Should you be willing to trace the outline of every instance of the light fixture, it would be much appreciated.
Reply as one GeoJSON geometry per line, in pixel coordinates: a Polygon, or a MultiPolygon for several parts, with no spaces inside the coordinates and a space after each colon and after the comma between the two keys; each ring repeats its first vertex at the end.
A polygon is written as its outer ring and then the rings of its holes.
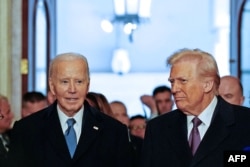
{"type": "Polygon", "coordinates": [[[131,65],[129,57],[129,54],[127,50],[120,48],[115,50],[114,49],[113,55],[112,62],[111,64],[113,72],[119,75],[122,75],[128,73],[130,71],[131,65]]]}
{"type": "Polygon", "coordinates": [[[123,25],[123,30],[129,37],[130,42],[133,42],[133,32],[137,29],[138,25],[142,23],[143,22],[148,21],[150,17],[150,14],[151,0],[113,0],[114,10],[114,17],[111,21],[107,20],[103,20],[101,24],[102,28],[105,32],[112,32],[113,28],[113,25],[117,23],[123,25]]]}

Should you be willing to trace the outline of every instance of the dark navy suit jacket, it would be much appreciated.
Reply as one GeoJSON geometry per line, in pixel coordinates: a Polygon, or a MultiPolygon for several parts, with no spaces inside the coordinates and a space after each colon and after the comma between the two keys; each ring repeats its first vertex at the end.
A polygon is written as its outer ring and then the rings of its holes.
{"type": "Polygon", "coordinates": [[[10,149],[8,157],[8,166],[15,167],[92,167],[126,167],[130,166],[129,143],[127,129],[125,125],[93,108],[86,102],[84,104],[84,112],[81,136],[80,137],[73,159],[71,159],[66,143],[62,130],[57,112],[57,102],[51,105],[51,106],[32,115],[22,119],[16,122],[13,129],[11,139],[10,149]]]}
{"type": "Polygon", "coordinates": [[[149,121],[147,125],[145,137],[143,145],[142,154],[143,154],[141,166],[144,167],[223,167],[223,153],[227,150],[243,150],[245,147],[250,146],[250,109],[245,107],[233,105],[229,104],[220,97],[218,97],[218,102],[212,119],[211,124],[201,142],[195,155],[193,157],[188,143],[187,134],[187,121],[186,116],[178,109],[149,121]]]}

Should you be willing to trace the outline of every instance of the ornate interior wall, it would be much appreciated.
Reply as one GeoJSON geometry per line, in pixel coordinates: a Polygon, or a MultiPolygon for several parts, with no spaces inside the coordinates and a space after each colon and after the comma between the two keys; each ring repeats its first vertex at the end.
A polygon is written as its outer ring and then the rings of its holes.
{"type": "Polygon", "coordinates": [[[20,73],[21,67],[20,63],[21,57],[21,35],[22,37],[21,30],[21,8],[22,0],[15,1],[17,0],[1,0],[0,3],[0,93],[8,97],[11,104],[11,107],[17,120],[20,116],[21,104],[21,71],[20,73]]]}

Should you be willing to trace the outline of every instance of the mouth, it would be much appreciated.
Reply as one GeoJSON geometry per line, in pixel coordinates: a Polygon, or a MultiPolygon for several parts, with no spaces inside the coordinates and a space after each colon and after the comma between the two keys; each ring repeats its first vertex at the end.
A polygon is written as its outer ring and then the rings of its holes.
{"type": "Polygon", "coordinates": [[[78,100],[78,98],[64,98],[68,101],[73,102],[78,100]]]}
{"type": "Polygon", "coordinates": [[[184,99],[186,97],[175,97],[177,96],[174,97],[175,101],[179,101],[184,99]]]}

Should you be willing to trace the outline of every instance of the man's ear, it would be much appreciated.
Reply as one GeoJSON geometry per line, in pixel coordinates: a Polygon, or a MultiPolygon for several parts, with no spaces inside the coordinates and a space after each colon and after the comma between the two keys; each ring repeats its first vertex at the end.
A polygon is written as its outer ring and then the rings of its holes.
{"type": "Polygon", "coordinates": [[[208,80],[204,82],[204,86],[203,89],[204,87],[204,92],[208,92],[212,91],[214,85],[214,81],[212,80],[208,80]]]}
{"type": "Polygon", "coordinates": [[[51,76],[49,79],[49,88],[52,94],[55,95],[55,92],[53,82],[51,76]]]}
{"type": "Polygon", "coordinates": [[[243,105],[245,98],[243,95],[240,99],[240,104],[243,105]]]}

